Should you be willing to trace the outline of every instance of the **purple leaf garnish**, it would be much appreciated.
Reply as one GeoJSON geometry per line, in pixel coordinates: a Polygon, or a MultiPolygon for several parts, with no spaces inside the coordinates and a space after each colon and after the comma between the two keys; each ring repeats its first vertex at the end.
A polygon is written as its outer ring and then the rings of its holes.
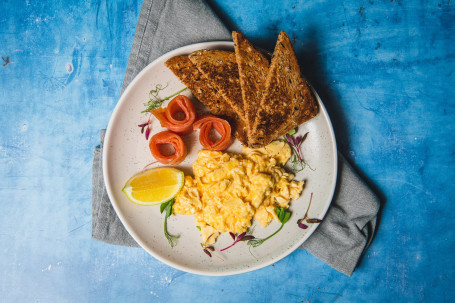
{"type": "Polygon", "coordinates": [[[302,223],[298,224],[298,227],[302,229],[307,229],[308,227],[308,226],[302,223]]]}
{"type": "Polygon", "coordinates": [[[322,221],[321,219],[313,218],[311,219],[307,219],[306,222],[309,223],[321,223],[322,221]]]}
{"type": "Polygon", "coordinates": [[[300,219],[297,221],[298,227],[303,229],[307,229],[308,227],[307,225],[303,223],[304,219],[302,219],[304,218],[300,219]]]}
{"type": "Polygon", "coordinates": [[[238,241],[248,241],[256,238],[252,235],[247,235],[245,236],[240,240],[238,241]]]}
{"type": "Polygon", "coordinates": [[[213,246],[204,246],[202,243],[201,245],[203,248],[204,253],[206,254],[210,257],[214,256],[221,260],[221,261],[225,261],[223,259],[216,254],[214,253],[215,249],[213,246]]]}
{"type": "Polygon", "coordinates": [[[310,200],[307,210],[303,218],[302,218],[297,221],[298,227],[303,229],[307,229],[308,227],[309,226],[302,222],[305,222],[309,224],[321,223],[322,221],[322,219],[314,218],[307,218],[309,210],[310,209],[313,195],[313,193],[311,193],[310,200]]]}
{"type": "Polygon", "coordinates": [[[148,140],[149,139],[150,131],[151,130],[149,126],[147,126],[145,134],[145,138],[148,140]]]}
{"type": "Polygon", "coordinates": [[[288,142],[291,146],[295,146],[294,138],[290,135],[288,134],[286,134],[286,138],[288,142]]]}
{"type": "Polygon", "coordinates": [[[211,253],[209,252],[207,248],[204,248],[203,251],[210,257],[212,257],[211,253]]]}
{"type": "Polygon", "coordinates": [[[140,124],[137,126],[141,128],[141,134],[144,134],[144,129],[145,131],[145,138],[148,140],[151,130],[151,126],[150,128],[152,114],[150,114],[148,121],[145,123],[140,124]]]}
{"type": "Polygon", "coordinates": [[[236,237],[231,231],[230,234],[234,241],[231,245],[225,248],[220,250],[221,251],[227,250],[228,249],[235,245],[237,243],[241,241],[245,241],[254,239],[254,236],[250,235],[246,235],[248,234],[245,232],[242,233],[236,237]]]}
{"type": "Polygon", "coordinates": [[[288,134],[285,135],[287,141],[291,147],[293,151],[294,156],[292,160],[294,164],[294,170],[295,168],[295,163],[299,161],[301,168],[299,171],[305,169],[303,168],[307,165],[303,158],[300,148],[302,144],[308,136],[308,132],[302,136],[298,136],[294,138],[294,137],[288,134]]]}
{"type": "Polygon", "coordinates": [[[235,241],[235,237],[236,238],[234,234],[235,233],[229,232],[230,235],[233,240],[235,241]]]}
{"type": "Polygon", "coordinates": [[[246,232],[241,233],[239,236],[238,234],[237,241],[241,241],[244,237],[246,234],[246,232]]]}

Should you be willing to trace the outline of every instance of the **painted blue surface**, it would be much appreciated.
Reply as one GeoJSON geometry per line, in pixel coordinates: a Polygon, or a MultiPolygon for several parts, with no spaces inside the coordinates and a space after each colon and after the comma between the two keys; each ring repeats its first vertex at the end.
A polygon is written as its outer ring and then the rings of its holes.
{"type": "Polygon", "coordinates": [[[98,143],[99,129],[104,128],[118,99],[140,7],[141,0],[106,1],[0,1],[0,55],[11,62],[0,67],[0,302],[278,302],[355,302],[376,301],[433,302],[450,301],[455,295],[454,231],[455,127],[454,119],[455,55],[453,40],[455,36],[455,10],[452,1],[240,1],[216,0],[209,3],[231,29],[242,30],[254,43],[271,50],[278,31],[284,29],[292,36],[305,74],[321,95],[333,120],[340,148],[374,187],[382,198],[383,206],[376,238],[353,277],[349,278],[335,271],[305,251],[299,250],[274,265],[255,272],[229,277],[203,277],[181,272],[162,264],[140,249],[114,246],[91,240],[91,173],[93,149],[98,143]]]}

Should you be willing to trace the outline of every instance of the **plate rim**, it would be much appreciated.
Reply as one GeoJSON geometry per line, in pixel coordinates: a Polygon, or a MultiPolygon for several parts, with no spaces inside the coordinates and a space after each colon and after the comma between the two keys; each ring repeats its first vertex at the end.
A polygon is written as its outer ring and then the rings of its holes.
{"type": "MultiPolygon", "coordinates": [[[[224,271],[208,271],[178,264],[160,256],[147,249],[147,245],[141,240],[139,236],[125,218],[121,211],[119,211],[113,190],[110,185],[110,180],[108,171],[109,147],[110,145],[112,125],[115,119],[119,114],[119,109],[124,102],[128,94],[134,87],[137,82],[155,65],[166,58],[170,58],[174,56],[183,54],[188,49],[199,47],[201,48],[233,48],[234,43],[231,41],[209,41],[186,45],[173,50],[162,55],[151,62],[138,73],[128,85],[119,98],[110,117],[106,131],[103,146],[102,163],[104,184],[111,204],[120,220],[127,231],[138,244],[148,253],[156,259],[171,267],[190,273],[206,276],[229,276],[254,271],[268,266],[286,257],[300,247],[318,228],[319,224],[313,229],[309,231],[298,241],[276,257],[262,263],[240,269],[235,269],[224,271]]],[[[331,193],[329,194],[330,200],[322,211],[320,216],[324,219],[332,202],[336,187],[338,175],[338,155],[335,135],[330,117],[320,97],[310,82],[311,89],[318,101],[321,110],[324,114],[328,123],[331,143],[333,148],[333,169],[334,173],[331,181],[331,193]]]]}

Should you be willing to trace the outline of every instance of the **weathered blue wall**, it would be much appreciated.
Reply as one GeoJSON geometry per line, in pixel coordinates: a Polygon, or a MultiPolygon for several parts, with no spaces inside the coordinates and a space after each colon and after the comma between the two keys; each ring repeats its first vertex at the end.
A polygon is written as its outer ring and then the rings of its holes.
{"type": "Polygon", "coordinates": [[[104,128],[118,99],[141,1],[0,1],[0,55],[11,62],[0,67],[0,249],[0,301],[10,302],[131,301],[264,302],[449,301],[454,295],[455,274],[453,224],[455,217],[455,136],[454,109],[455,65],[455,10],[452,1],[238,1],[218,0],[208,2],[230,28],[240,30],[255,43],[272,50],[278,30],[286,30],[295,41],[295,47],[305,74],[319,92],[332,117],[340,149],[374,187],[383,200],[383,209],[376,239],[353,277],[349,278],[335,271],[305,251],[297,251],[273,266],[238,276],[212,278],[187,274],[163,265],[140,249],[112,246],[91,240],[91,165],[93,149],[98,143],[99,129],[104,128]]]}

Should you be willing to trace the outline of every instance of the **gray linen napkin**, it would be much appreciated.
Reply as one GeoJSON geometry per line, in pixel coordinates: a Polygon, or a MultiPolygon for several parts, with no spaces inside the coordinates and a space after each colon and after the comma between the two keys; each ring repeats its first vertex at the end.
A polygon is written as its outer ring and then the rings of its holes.
{"type": "MultiPolygon", "coordinates": [[[[354,171],[341,154],[338,155],[339,167],[337,188],[330,208],[324,220],[310,238],[300,247],[305,249],[318,258],[344,274],[351,276],[359,260],[373,238],[379,206],[379,200],[354,171]]],[[[122,88],[122,92],[139,72],[156,58],[169,51],[188,44],[207,41],[231,40],[231,34],[218,18],[202,0],[186,1],[144,0],[141,9],[125,76],[122,88]]],[[[113,244],[129,246],[138,246],[125,229],[112,207],[104,185],[102,169],[102,150],[105,130],[101,130],[101,145],[95,148],[93,165],[92,228],[92,238],[101,241],[113,244]]]]}

